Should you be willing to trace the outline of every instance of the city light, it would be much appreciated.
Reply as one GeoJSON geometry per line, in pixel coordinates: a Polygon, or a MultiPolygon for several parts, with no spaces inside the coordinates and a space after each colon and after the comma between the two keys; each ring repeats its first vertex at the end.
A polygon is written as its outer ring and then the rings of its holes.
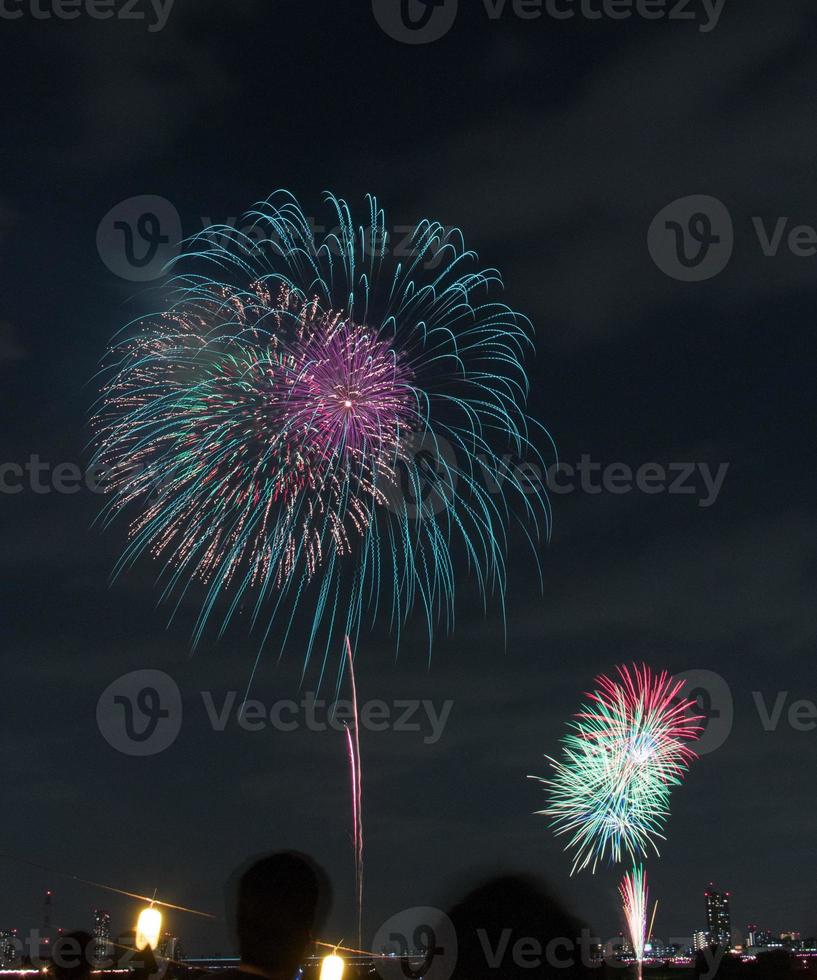
{"type": "Polygon", "coordinates": [[[137,949],[142,950],[149,946],[153,949],[157,947],[162,925],[162,916],[158,909],[151,906],[142,910],[137,921],[135,944],[137,949]]]}
{"type": "Polygon", "coordinates": [[[342,980],[344,969],[344,960],[338,954],[330,954],[323,958],[320,976],[320,980],[342,980]]]}

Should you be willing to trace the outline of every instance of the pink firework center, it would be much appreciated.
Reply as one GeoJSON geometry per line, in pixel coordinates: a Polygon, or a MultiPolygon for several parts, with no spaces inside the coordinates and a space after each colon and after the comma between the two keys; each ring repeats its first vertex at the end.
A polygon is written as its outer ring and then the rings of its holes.
{"type": "Polygon", "coordinates": [[[225,585],[243,565],[255,582],[272,576],[281,585],[301,559],[310,578],[322,564],[327,545],[340,555],[350,552],[350,535],[363,536],[372,524],[375,508],[387,501],[383,488],[396,483],[403,442],[419,425],[411,371],[387,339],[335,311],[320,311],[316,300],[306,303],[283,289],[274,304],[260,286],[250,300],[228,295],[223,306],[200,317],[172,317],[178,330],[162,340],[162,358],[156,358],[155,339],[147,338],[149,366],[123,390],[109,392],[112,404],[138,409],[164,391],[171,397],[182,386],[191,392],[184,402],[183,424],[175,426],[172,417],[163,433],[147,445],[134,431],[132,460],[142,456],[151,462],[139,478],[123,471],[117,508],[146,495],[152,501],[130,527],[132,537],[146,532],[169,500],[174,501],[175,517],[154,540],[153,555],[171,552],[194,566],[193,574],[207,582],[216,574],[225,585]],[[225,350],[219,340],[226,310],[242,331],[225,350]],[[233,515],[232,521],[210,521],[214,507],[233,515]],[[202,535],[209,536],[206,548],[200,549],[202,535]]]}
{"type": "Polygon", "coordinates": [[[281,407],[289,424],[302,435],[309,454],[315,453],[323,460],[342,454],[353,460],[371,458],[373,464],[393,467],[401,440],[417,423],[408,371],[398,360],[391,346],[354,322],[339,319],[333,314],[323,314],[318,320],[316,329],[302,343],[293,357],[285,378],[281,407]]]}

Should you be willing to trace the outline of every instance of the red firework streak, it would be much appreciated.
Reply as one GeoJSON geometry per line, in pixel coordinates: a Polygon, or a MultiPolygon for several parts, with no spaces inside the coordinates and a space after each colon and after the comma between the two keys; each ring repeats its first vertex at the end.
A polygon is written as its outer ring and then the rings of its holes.
{"type": "Polygon", "coordinates": [[[351,685],[353,712],[353,730],[345,723],[350,765],[351,779],[353,822],[353,842],[355,865],[355,882],[356,890],[358,947],[362,942],[363,870],[363,831],[362,808],[362,776],[360,752],[358,704],[352,652],[348,634],[345,638],[347,659],[351,685]]]}

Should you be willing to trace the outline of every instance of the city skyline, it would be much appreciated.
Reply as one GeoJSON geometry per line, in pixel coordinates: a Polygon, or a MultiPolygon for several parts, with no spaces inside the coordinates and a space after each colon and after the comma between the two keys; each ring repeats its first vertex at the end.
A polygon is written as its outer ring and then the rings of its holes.
{"type": "MultiPolygon", "coordinates": [[[[785,927],[775,928],[760,928],[749,923],[744,930],[732,924],[731,892],[718,890],[711,880],[702,894],[701,917],[706,919],[706,928],[693,927],[686,932],[672,934],[655,927],[648,944],[653,956],[655,947],[668,949],[672,944],[692,951],[716,944],[729,932],[729,947],[738,947],[744,950],[786,948],[794,950],[804,945],[809,949],[817,950],[817,928],[803,932],[785,927]]],[[[19,962],[19,953],[10,958],[3,954],[3,943],[14,937],[16,941],[26,944],[26,948],[50,934],[50,942],[58,935],[78,929],[87,930],[93,937],[95,956],[100,960],[111,954],[116,937],[133,931],[139,911],[145,905],[131,902],[120,909],[121,921],[114,921],[109,909],[94,905],[88,907],[87,921],[73,922],[69,927],[52,921],[56,889],[48,888],[42,894],[39,924],[30,928],[0,927],[0,958],[8,962],[19,962]]],[[[172,923],[166,913],[157,952],[166,959],[179,960],[188,955],[203,957],[235,954],[235,950],[203,947],[193,949],[189,953],[177,927],[168,928],[172,923]]],[[[623,928],[602,938],[603,942],[614,944],[619,938],[627,944],[623,928]]],[[[185,919],[183,913],[177,913],[175,918],[185,919]]],[[[39,948],[47,955],[41,943],[39,948]]],[[[21,915],[17,921],[25,921],[21,915]]]]}

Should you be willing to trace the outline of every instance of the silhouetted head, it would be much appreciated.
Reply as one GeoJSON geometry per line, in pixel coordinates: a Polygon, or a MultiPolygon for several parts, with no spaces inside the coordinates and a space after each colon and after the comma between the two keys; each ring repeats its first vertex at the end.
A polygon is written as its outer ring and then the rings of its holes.
{"type": "Polygon", "coordinates": [[[241,874],[237,886],[235,919],[241,962],[263,970],[271,976],[289,979],[303,958],[312,937],[312,929],[318,924],[329,901],[330,887],[324,872],[308,856],[295,852],[280,852],[256,860],[241,874]]]}
{"type": "Polygon", "coordinates": [[[524,876],[506,875],[494,878],[475,888],[450,910],[449,915],[457,936],[456,964],[453,974],[454,980],[514,980],[518,978],[551,977],[569,980],[595,974],[588,965],[590,938],[587,930],[552,899],[534,879],[524,876]]]}
{"type": "Polygon", "coordinates": [[[82,931],[76,931],[59,936],[53,944],[51,970],[53,976],[59,980],[84,980],[89,977],[92,969],[93,947],[93,938],[89,933],[82,931]]]}

